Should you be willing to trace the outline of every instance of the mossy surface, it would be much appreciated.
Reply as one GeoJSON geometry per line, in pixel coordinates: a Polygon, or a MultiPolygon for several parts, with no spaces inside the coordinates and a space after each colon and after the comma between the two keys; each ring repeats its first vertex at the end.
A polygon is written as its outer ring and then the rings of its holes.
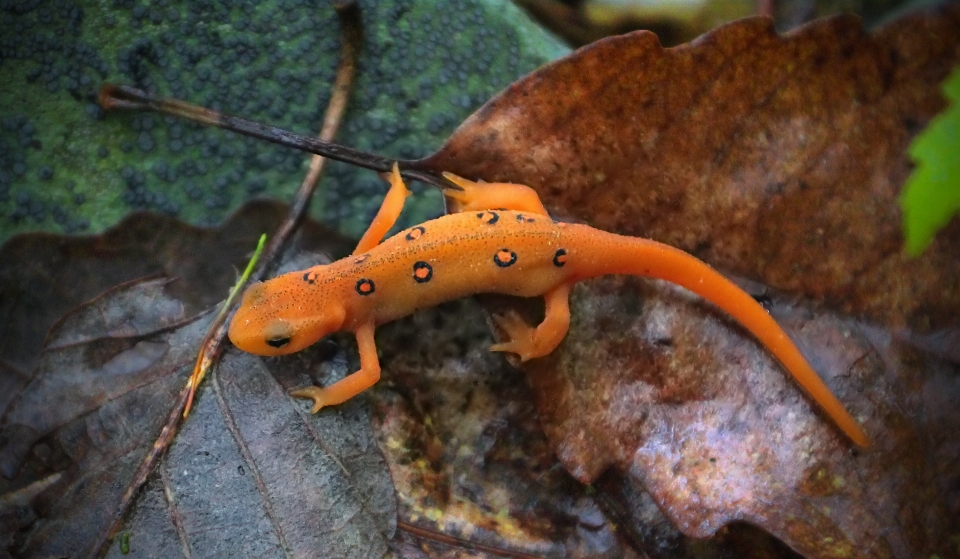
{"type": "MultiPolygon", "coordinates": [[[[0,220],[0,243],[16,233],[32,231],[83,233],[103,231],[134,210],[148,209],[172,214],[194,224],[216,224],[251,197],[290,199],[302,179],[310,156],[289,149],[153,114],[115,113],[104,115],[94,101],[103,80],[132,85],[163,96],[172,96],[307,134],[316,134],[328,100],[340,53],[338,21],[331,4],[282,0],[271,2],[213,1],[59,0],[17,2],[0,0],[0,220]]],[[[427,155],[480,104],[517,78],[566,51],[506,0],[479,0],[451,3],[407,1],[361,1],[365,38],[356,85],[338,141],[358,148],[405,159],[427,155]]],[[[378,206],[386,185],[372,172],[337,163],[328,167],[312,214],[349,235],[359,235],[378,206]]],[[[421,188],[402,218],[407,224],[440,212],[439,193],[421,188]]]]}

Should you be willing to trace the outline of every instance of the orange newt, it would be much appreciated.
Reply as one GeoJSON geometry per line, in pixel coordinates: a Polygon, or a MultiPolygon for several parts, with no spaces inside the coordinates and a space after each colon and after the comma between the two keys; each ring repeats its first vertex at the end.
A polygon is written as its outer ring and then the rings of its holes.
{"type": "Polygon", "coordinates": [[[292,396],[313,399],[313,413],[325,406],[342,403],[378,382],[381,373],[373,335],[376,326],[443,302],[478,293],[496,293],[545,298],[545,320],[533,328],[515,314],[494,317],[510,340],[493,345],[490,350],[516,353],[524,361],[549,354],[565,337],[570,321],[568,298],[572,286],[581,280],[609,274],[629,274],[666,280],[688,289],[726,311],[762,343],[773,354],[851,440],[863,447],[870,443],[865,433],[814,371],[780,327],[757,301],[704,262],[678,249],[651,240],[608,233],[583,225],[552,221],[533,189],[522,185],[499,183],[475,183],[450,174],[445,176],[464,190],[444,192],[461,210],[418,225],[380,242],[395,222],[409,193],[394,165],[390,188],[378,213],[352,255],[338,261],[287,274],[248,287],[228,332],[232,343],[244,351],[272,357],[298,351],[337,331],[351,331],[357,338],[361,369],[326,388],[312,386],[292,392],[292,396]]]}

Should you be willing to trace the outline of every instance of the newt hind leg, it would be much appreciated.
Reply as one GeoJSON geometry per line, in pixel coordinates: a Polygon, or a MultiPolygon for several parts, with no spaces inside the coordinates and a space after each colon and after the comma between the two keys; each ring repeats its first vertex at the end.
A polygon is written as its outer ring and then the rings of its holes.
{"type": "Polygon", "coordinates": [[[536,327],[531,327],[515,312],[494,317],[494,321],[506,334],[510,340],[492,345],[490,350],[516,353],[524,361],[549,354],[559,345],[568,332],[570,320],[569,305],[569,293],[572,285],[562,284],[545,294],[545,319],[536,327]]]}
{"type": "Polygon", "coordinates": [[[445,190],[444,195],[451,202],[449,212],[454,213],[483,210],[504,209],[543,215],[548,215],[537,194],[533,189],[525,185],[508,183],[480,183],[468,180],[451,173],[445,172],[443,176],[463,189],[461,190],[445,190]]]}

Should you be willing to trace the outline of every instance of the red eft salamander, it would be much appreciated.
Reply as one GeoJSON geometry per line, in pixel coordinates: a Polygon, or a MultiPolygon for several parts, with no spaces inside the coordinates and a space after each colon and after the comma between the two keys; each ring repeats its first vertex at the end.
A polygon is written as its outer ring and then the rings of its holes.
{"type": "Polygon", "coordinates": [[[356,334],[361,369],[326,388],[310,387],[292,392],[292,396],[313,399],[313,413],[325,406],[339,404],[375,384],[381,373],[373,335],[376,326],[443,302],[478,293],[496,293],[545,298],[545,320],[534,329],[514,314],[494,318],[510,340],[493,345],[490,350],[516,353],[524,361],[549,354],[564,339],[570,323],[568,297],[572,286],[581,280],[609,274],[626,274],[662,279],[684,287],[724,310],[759,340],[771,352],[850,439],[860,446],[869,446],[869,438],[814,371],[780,327],[757,301],[704,262],[678,249],[651,240],[608,233],[583,225],[554,222],[533,190],[523,185],[499,183],[475,183],[449,174],[445,175],[464,190],[444,192],[461,210],[407,229],[380,243],[398,216],[409,193],[394,165],[390,189],[377,216],[351,256],[335,262],[284,275],[248,287],[229,328],[229,339],[241,350],[269,357],[297,352],[333,332],[345,330],[356,334]]]}

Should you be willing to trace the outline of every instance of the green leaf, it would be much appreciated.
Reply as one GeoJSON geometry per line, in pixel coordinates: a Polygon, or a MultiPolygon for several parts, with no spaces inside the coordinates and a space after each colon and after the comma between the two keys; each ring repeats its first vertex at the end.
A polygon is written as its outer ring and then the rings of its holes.
{"type": "Polygon", "coordinates": [[[909,153],[917,166],[906,181],[900,200],[904,218],[904,227],[907,251],[912,256],[918,256],[929,245],[937,231],[945,226],[960,209],[960,68],[958,66],[944,84],[945,95],[953,102],[946,110],[931,121],[930,125],[915,138],[909,149],[909,153]]]}

